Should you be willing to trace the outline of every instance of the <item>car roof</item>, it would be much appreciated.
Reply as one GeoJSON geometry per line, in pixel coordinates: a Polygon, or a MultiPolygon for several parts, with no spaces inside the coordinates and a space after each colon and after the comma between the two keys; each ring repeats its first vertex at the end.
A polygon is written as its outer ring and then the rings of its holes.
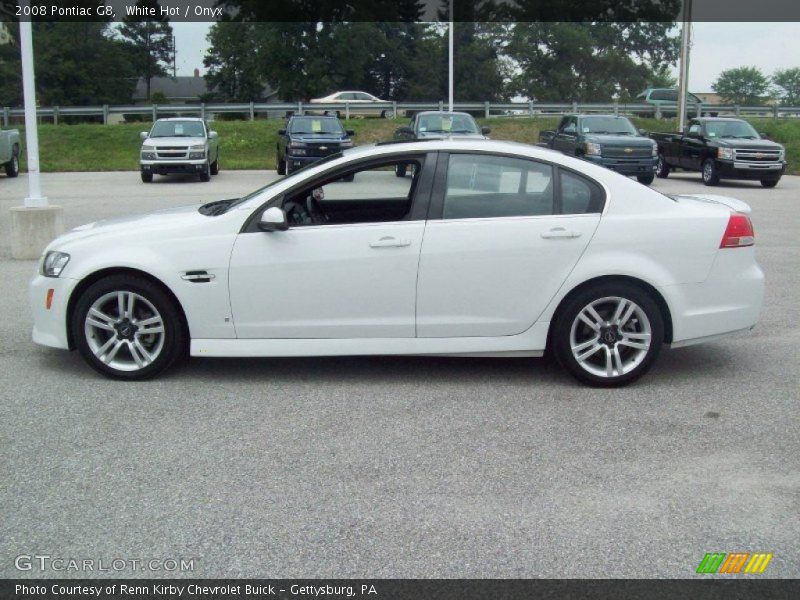
{"type": "Polygon", "coordinates": [[[160,118],[156,121],[178,121],[176,120],[185,121],[194,121],[203,122],[204,119],[197,117],[170,117],[166,118],[160,118]]]}
{"type": "Polygon", "coordinates": [[[732,117],[696,117],[691,119],[692,120],[717,122],[715,121],[724,122],[740,122],[744,121],[744,119],[732,117]]]}
{"type": "Polygon", "coordinates": [[[292,120],[298,118],[306,118],[315,120],[319,119],[338,120],[338,117],[331,115],[296,115],[296,114],[289,117],[288,120],[292,120]]]}
{"type": "Polygon", "coordinates": [[[468,113],[461,111],[445,111],[432,110],[428,111],[420,111],[414,116],[431,115],[457,115],[472,116],[468,113]]]}

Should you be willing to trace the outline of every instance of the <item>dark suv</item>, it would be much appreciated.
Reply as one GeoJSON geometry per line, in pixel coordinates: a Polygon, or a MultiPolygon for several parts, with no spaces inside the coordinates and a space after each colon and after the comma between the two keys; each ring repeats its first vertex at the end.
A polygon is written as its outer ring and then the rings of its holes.
{"type": "Polygon", "coordinates": [[[331,116],[293,116],[288,119],[285,129],[278,130],[278,140],[276,149],[277,157],[277,170],[279,174],[285,175],[330,155],[353,146],[352,138],[356,133],[351,130],[345,130],[338,118],[331,116]]]}

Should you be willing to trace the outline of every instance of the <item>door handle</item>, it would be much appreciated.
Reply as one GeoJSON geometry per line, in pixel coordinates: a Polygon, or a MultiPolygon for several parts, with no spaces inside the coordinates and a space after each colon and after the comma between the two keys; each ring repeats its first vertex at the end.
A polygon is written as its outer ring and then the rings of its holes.
{"type": "Polygon", "coordinates": [[[562,227],[558,227],[542,233],[541,237],[545,239],[564,238],[577,238],[581,236],[581,232],[572,230],[568,230],[562,227]]]}
{"type": "Polygon", "coordinates": [[[406,247],[411,245],[411,240],[405,239],[398,239],[390,236],[386,236],[381,238],[378,240],[370,242],[369,245],[372,248],[402,247],[406,247]]]}

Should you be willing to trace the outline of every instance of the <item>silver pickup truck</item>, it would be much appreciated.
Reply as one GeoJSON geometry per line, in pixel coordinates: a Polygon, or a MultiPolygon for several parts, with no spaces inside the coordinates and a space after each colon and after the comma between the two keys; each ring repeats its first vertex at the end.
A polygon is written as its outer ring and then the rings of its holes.
{"type": "Polygon", "coordinates": [[[19,159],[21,146],[19,132],[13,129],[11,130],[4,130],[0,131],[0,167],[4,167],[6,173],[8,177],[17,177],[19,173],[19,159]]]}
{"type": "Polygon", "coordinates": [[[209,181],[211,175],[216,175],[219,170],[219,148],[217,132],[209,130],[207,123],[202,118],[166,118],[157,120],[149,132],[141,132],[142,145],[140,151],[140,166],[141,180],[146,183],[152,182],[154,174],[164,175],[174,173],[196,173],[203,182],[209,181]]]}

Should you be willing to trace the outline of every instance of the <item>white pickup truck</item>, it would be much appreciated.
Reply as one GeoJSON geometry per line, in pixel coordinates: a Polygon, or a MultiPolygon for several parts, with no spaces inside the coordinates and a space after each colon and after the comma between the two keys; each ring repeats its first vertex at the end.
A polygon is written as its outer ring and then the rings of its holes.
{"type": "Polygon", "coordinates": [[[142,145],[140,151],[140,166],[141,180],[146,183],[152,182],[154,174],[164,175],[174,173],[196,173],[203,182],[209,181],[211,175],[216,175],[219,170],[219,149],[217,132],[209,130],[206,122],[200,118],[166,118],[157,120],[149,132],[141,132],[142,145]]]}
{"type": "Polygon", "coordinates": [[[18,130],[12,129],[10,130],[4,130],[0,131],[0,167],[4,167],[6,173],[8,177],[17,177],[19,173],[20,138],[18,130]]]}

